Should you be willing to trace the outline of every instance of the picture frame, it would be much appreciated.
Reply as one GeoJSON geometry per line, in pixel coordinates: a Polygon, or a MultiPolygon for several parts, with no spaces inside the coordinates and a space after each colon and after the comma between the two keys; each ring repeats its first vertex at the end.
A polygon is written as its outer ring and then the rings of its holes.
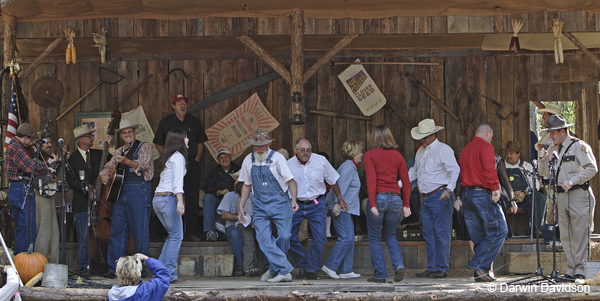
{"type": "MultiPolygon", "coordinates": [[[[103,139],[106,134],[109,125],[112,119],[111,112],[75,112],[75,123],[76,127],[83,124],[87,124],[93,132],[94,136],[94,142],[91,148],[94,149],[102,149],[102,147],[98,142],[103,139]]],[[[113,137],[113,145],[116,145],[118,141],[117,142],[116,134],[113,137]]]]}

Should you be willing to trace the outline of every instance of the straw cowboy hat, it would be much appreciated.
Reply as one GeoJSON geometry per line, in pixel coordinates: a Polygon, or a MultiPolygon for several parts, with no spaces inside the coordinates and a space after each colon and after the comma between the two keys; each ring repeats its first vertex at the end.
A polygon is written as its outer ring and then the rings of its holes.
{"type": "Polygon", "coordinates": [[[417,127],[412,128],[411,133],[412,138],[416,140],[420,140],[426,137],[443,129],[444,129],[444,127],[438,126],[436,126],[434,120],[432,119],[425,119],[420,122],[419,123],[417,127]]]}
{"type": "Polygon", "coordinates": [[[88,126],[87,124],[84,124],[79,126],[73,130],[74,135],[74,139],[72,140],[76,140],[81,137],[89,134],[92,133],[92,132],[88,126]]]}
{"type": "Polygon", "coordinates": [[[547,128],[542,131],[548,131],[557,130],[570,127],[574,125],[575,124],[567,124],[564,117],[560,115],[554,115],[549,118],[547,128]]]}
{"type": "Polygon", "coordinates": [[[140,124],[133,124],[130,120],[126,119],[122,119],[120,122],[119,127],[120,128],[116,130],[117,133],[121,131],[122,130],[129,128],[137,129],[139,125],[140,124]]]}
{"type": "Polygon", "coordinates": [[[545,108],[541,109],[538,110],[538,113],[542,113],[546,112],[550,113],[554,115],[560,115],[561,113],[561,108],[560,106],[556,104],[549,103],[545,105],[545,108]]]}
{"type": "Polygon", "coordinates": [[[515,141],[508,141],[506,147],[501,150],[506,151],[520,152],[521,147],[519,142],[515,141]]]}
{"type": "Polygon", "coordinates": [[[251,139],[247,139],[248,142],[252,145],[257,146],[261,146],[266,145],[274,141],[274,139],[270,139],[269,134],[266,130],[257,129],[254,132],[251,139]]]}

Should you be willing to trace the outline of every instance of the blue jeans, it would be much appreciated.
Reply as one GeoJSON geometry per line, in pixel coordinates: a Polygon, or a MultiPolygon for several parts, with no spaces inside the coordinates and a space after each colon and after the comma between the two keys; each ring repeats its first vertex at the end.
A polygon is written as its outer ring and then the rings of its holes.
{"type": "Polygon", "coordinates": [[[256,267],[256,243],[254,233],[254,229],[250,227],[246,228],[241,225],[235,226],[233,225],[226,228],[228,239],[234,255],[234,270],[244,269],[244,271],[256,267]]]}
{"type": "Polygon", "coordinates": [[[125,256],[127,251],[130,231],[134,241],[133,254],[137,253],[148,254],[149,246],[149,224],[151,200],[151,187],[150,182],[145,182],[128,183],[126,178],[119,199],[114,205],[108,251],[108,256],[109,271],[115,274],[116,262],[120,257],[125,256]]]}
{"type": "Polygon", "coordinates": [[[327,241],[326,232],[326,214],[327,214],[325,197],[318,198],[318,206],[313,202],[307,203],[297,202],[300,209],[293,214],[292,224],[292,228],[289,253],[292,259],[300,269],[304,269],[309,272],[316,272],[321,266],[321,258],[327,241]],[[307,218],[313,236],[308,255],[298,238],[300,222],[307,218]]]}
{"type": "Polygon", "coordinates": [[[339,274],[346,274],[352,272],[354,255],[354,243],[355,239],[354,234],[354,227],[351,214],[343,211],[337,216],[332,216],[333,223],[338,236],[337,240],[329,255],[325,265],[327,267],[334,271],[339,270],[339,274]]]}
{"type": "Polygon", "coordinates": [[[374,270],[374,275],[376,279],[387,279],[386,263],[383,248],[381,242],[385,241],[387,246],[391,261],[395,271],[400,268],[404,268],[402,253],[396,235],[396,227],[402,213],[402,201],[400,196],[388,195],[376,195],[376,205],[380,216],[374,216],[370,209],[370,205],[367,204],[368,209],[366,213],[368,232],[369,247],[371,254],[371,259],[374,270]]]}
{"type": "Polygon", "coordinates": [[[158,259],[170,272],[172,281],[178,278],[176,273],[178,257],[183,237],[183,228],[182,217],[177,214],[177,200],[176,196],[156,196],[153,200],[153,207],[156,214],[165,229],[168,233],[168,236],[164,244],[159,258],[158,259]]]}
{"type": "Polygon", "coordinates": [[[75,227],[77,236],[78,248],[79,266],[83,269],[87,267],[88,247],[88,237],[89,230],[87,226],[88,216],[87,212],[81,212],[79,213],[75,213],[73,222],[75,227]]]}
{"type": "Polygon", "coordinates": [[[214,195],[210,193],[206,193],[203,198],[202,203],[203,201],[203,215],[204,219],[203,224],[203,231],[215,231],[216,211],[221,201],[221,199],[214,195]]]}
{"type": "MultiPolygon", "coordinates": [[[[544,218],[546,210],[546,199],[545,195],[539,192],[535,192],[536,194],[535,196],[537,204],[537,224],[536,228],[540,227],[544,218]]],[[[518,207],[523,208],[531,217],[532,206],[532,202],[531,200],[532,194],[528,194],[521,203],[518,203],[518,207]]]]}
{"type": "Polygon", "coordinates": [[[454,199],[453,193],[450,198],[446,200],[440,200],[443,190],[436,193],[423,198],[421,207],[423,230],[423,237],[426,243],[427,259],[427,270],[432,271],[440,271],[447,273],[449,268],[449,264],[451,244],[452,224],[452,218],[454,199]]]}
{"type": "Polygon", "coordinates": [[[27,252],[30,244],[34,244],[35,240],[36,224],[36,206],[34,192],[33,188],[29,190],[29,196],[25,198],[26,189],[25,188],[26,183],[22,181],[12,182],[9,185],[9,189],[8,196],[12,214],[14,221],[14,233],[15,237],[14,255],[18,254],[22,252],[27,252]]]}
{"type": "Polygon", "coordinates": [[[499,204],[492,202],[491,195],[488,191],[482,190],[469,189],[463,192],[462,210],[464,210],[465,220],[471,239],[474,244],[474,255],[469,265],[469,269],[480,269],[488,273],[492,263],[498,254],[506,238],[508,231],[503,212],[499,204]]]}

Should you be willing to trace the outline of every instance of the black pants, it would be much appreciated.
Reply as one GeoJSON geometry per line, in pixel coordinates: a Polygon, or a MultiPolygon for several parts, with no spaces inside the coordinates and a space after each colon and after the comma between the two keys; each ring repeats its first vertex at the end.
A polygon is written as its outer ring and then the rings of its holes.
{"type": "Polygon", "coordinates": [[[185,207],[186,221],[186,231],[188,236],[193,235],[198,236],[198,228],[199,224],[198,220],[199,202],[199,194],[200,172],[199,162],[195,161],[194,158],[188,158],[187,172],[184,178],[185,207]]]}

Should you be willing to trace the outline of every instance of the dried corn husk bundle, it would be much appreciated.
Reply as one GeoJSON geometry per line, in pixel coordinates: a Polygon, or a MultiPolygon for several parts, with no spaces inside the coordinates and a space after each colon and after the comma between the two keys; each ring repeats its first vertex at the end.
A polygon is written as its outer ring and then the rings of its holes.
{"type": "Polygon", "coordinates": [[[63,29],[63,30],[68,43],[66,51],[66,64],[68,64],[71,62],[76,63],[76,52],[75,47],[73,43],[73,41],[75,37],[75,33],[71,28],[67,27],[63,29]]]}
{"type": "Polygon", "coordinates": [[[509,47],[509,51],[513,50],[514,52],[518,52],[519,49],[520,51],[520,45],[518,37],[518,34],[524,25],[524,21],[519,17],[513,17],[512,19],[511,17],[511,22],[513,29],[513,36],[511,39],[510,45],[509,47]]]}
{"type": "Polygon", "coordinates": [[[103,28],[102,28],[97,32],[99,33],[92,33],[93,39],[96,44],[97,45],[92,45],[93,47],[97,47],[99,48],[99,52],[101,56],[101,63],[105,63],[107,58],[106,51],[107,44],[106,39],[106,35],[107,31],[103,28]]]}
{"type": "Polygon", "coordinates": [[[554,52],[555,56],[555,62],[556,64],[564,62],[564,58],[563,49],[561,38],[562,34],[562,28],[564,24],[563,20],[558,19],[554,19],[553,22],[552,28],[555,38],[554,52]]]}

